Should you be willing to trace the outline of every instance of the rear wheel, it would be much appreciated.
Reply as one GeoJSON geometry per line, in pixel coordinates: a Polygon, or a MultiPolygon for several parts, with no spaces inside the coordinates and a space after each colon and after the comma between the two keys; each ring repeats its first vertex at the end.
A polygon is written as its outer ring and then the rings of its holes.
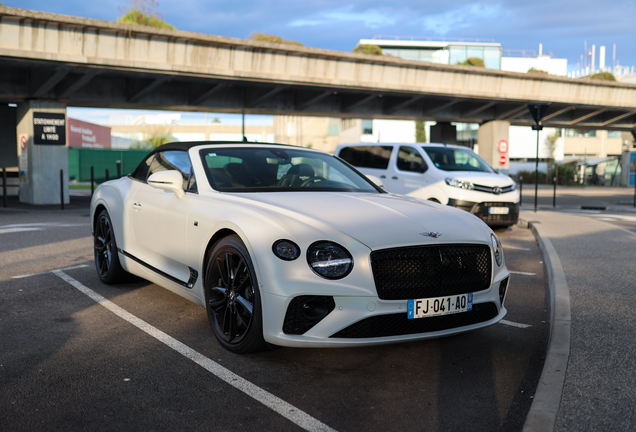
{"type": "Polygon", "coordinates": [[[119,260],[118,251],[113,228],[111,220],[107,211],[103,209],[97,219],[94,230],[94,255],[96,268],[98,276],[103,283],[110,284],[122,283],[127,281],[129,274],[122,268],[119,260]]]}
{"type": "Polygon", "coordinates": [[[223,347],[233,352],[240,353],[247,353],[265,350],[268,346],[263,337],[262,312],[260,294],[253,266],[247,250],[243,243],[238,236],[232,235],[219,240],[214,246],[208,257],[205,284],[206,307],[209,321],[215,336],[223,347]]]}

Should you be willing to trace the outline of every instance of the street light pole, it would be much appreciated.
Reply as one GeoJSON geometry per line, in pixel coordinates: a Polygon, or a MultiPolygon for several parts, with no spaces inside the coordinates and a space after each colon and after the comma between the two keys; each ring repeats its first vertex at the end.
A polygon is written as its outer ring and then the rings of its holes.
{"type": "Polygon", "coordinates": [[[538,194],[538,174],[539,152],[539,142],[540,132],[543,128],[541,121],[547,110],[548,106],[547,104],[528,104],[528,108],[536,124],[532,126],[532,129],[537,131],[537,146],[536,151],[535,174],[535,192],[534,209],[535,213],[537,212],[538,194]]]}

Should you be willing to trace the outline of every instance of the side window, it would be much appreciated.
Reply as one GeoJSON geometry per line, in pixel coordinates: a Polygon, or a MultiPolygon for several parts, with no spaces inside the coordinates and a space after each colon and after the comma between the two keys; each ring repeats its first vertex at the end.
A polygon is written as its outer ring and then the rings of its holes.
{"type": "Polygon", "coordinates": [[[154,158],[154,154],[153,156],[146,157],[138,166],[135,171],[131,174],[132,178],[133,178],[142,182],[145,182],[149,172],[149,168],[154,158]]]}
{"type": "Polygon", "coordinates": [[[183,188],[187,191],[196,191],[196,182],[192,171],[192,167],[188,153],[184,151],[172,150],[156,153],[149,169],[148,176],[149,176],[155,173],[167,170],[175,170],[180,172],[183,178],[183,188]]]}
{"type": "Polygon", "coordinates": [[[415,149],[407,146],[403,146],[399,148],[397,160],[397,168],[402,171],[419,172],[424,172],[427,170],[427,166],[419,152],[415,149]]]}
{"type": "Polygon", "coordinates": [[[387,169],[392,151],[392,146],[357,146],[355,147],[346,147],[341,150],[339,155],[340,157],[354,166],[364,168],[387,169]]]}

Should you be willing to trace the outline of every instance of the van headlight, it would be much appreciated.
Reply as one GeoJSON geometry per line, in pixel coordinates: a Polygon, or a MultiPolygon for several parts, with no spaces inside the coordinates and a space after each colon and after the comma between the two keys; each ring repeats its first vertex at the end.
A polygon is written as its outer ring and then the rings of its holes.
{"type": "Polygon", "coordinates": [[[473,184],[470,182],[452,178],[446,178],[445,180],[446,184],[450,186],[464,189],[471,190],[473,189],[473,184]]]}
{"type": "Polygon", "coordinates": [[[496,262],[499,267],[502,265],[503,259],[503,251],[500,243],[497,237],[493,234],[491,234],[491,241],[493,249],[494,256],[496,262]]]}

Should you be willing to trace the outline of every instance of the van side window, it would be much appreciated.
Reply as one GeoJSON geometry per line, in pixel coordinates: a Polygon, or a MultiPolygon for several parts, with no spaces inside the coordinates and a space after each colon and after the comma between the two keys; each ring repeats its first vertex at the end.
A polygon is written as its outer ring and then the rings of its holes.
{"type": "Polygon", "coordinates": [[[399,148],[397,160],[397,168],[402,171],[419,172],[421,173],[426,171],[428,167],[427,166],[419,152],[415,149],[407,146],[403,146],[399,148]]]}
{"type": "Polygon", "coordinates": [[[354,147],[346,147],[341,150],[339,155],[340,157],[354,166],[364,168],[387,169],[392,150],[392,146],[358,146],[354,147]]]}

